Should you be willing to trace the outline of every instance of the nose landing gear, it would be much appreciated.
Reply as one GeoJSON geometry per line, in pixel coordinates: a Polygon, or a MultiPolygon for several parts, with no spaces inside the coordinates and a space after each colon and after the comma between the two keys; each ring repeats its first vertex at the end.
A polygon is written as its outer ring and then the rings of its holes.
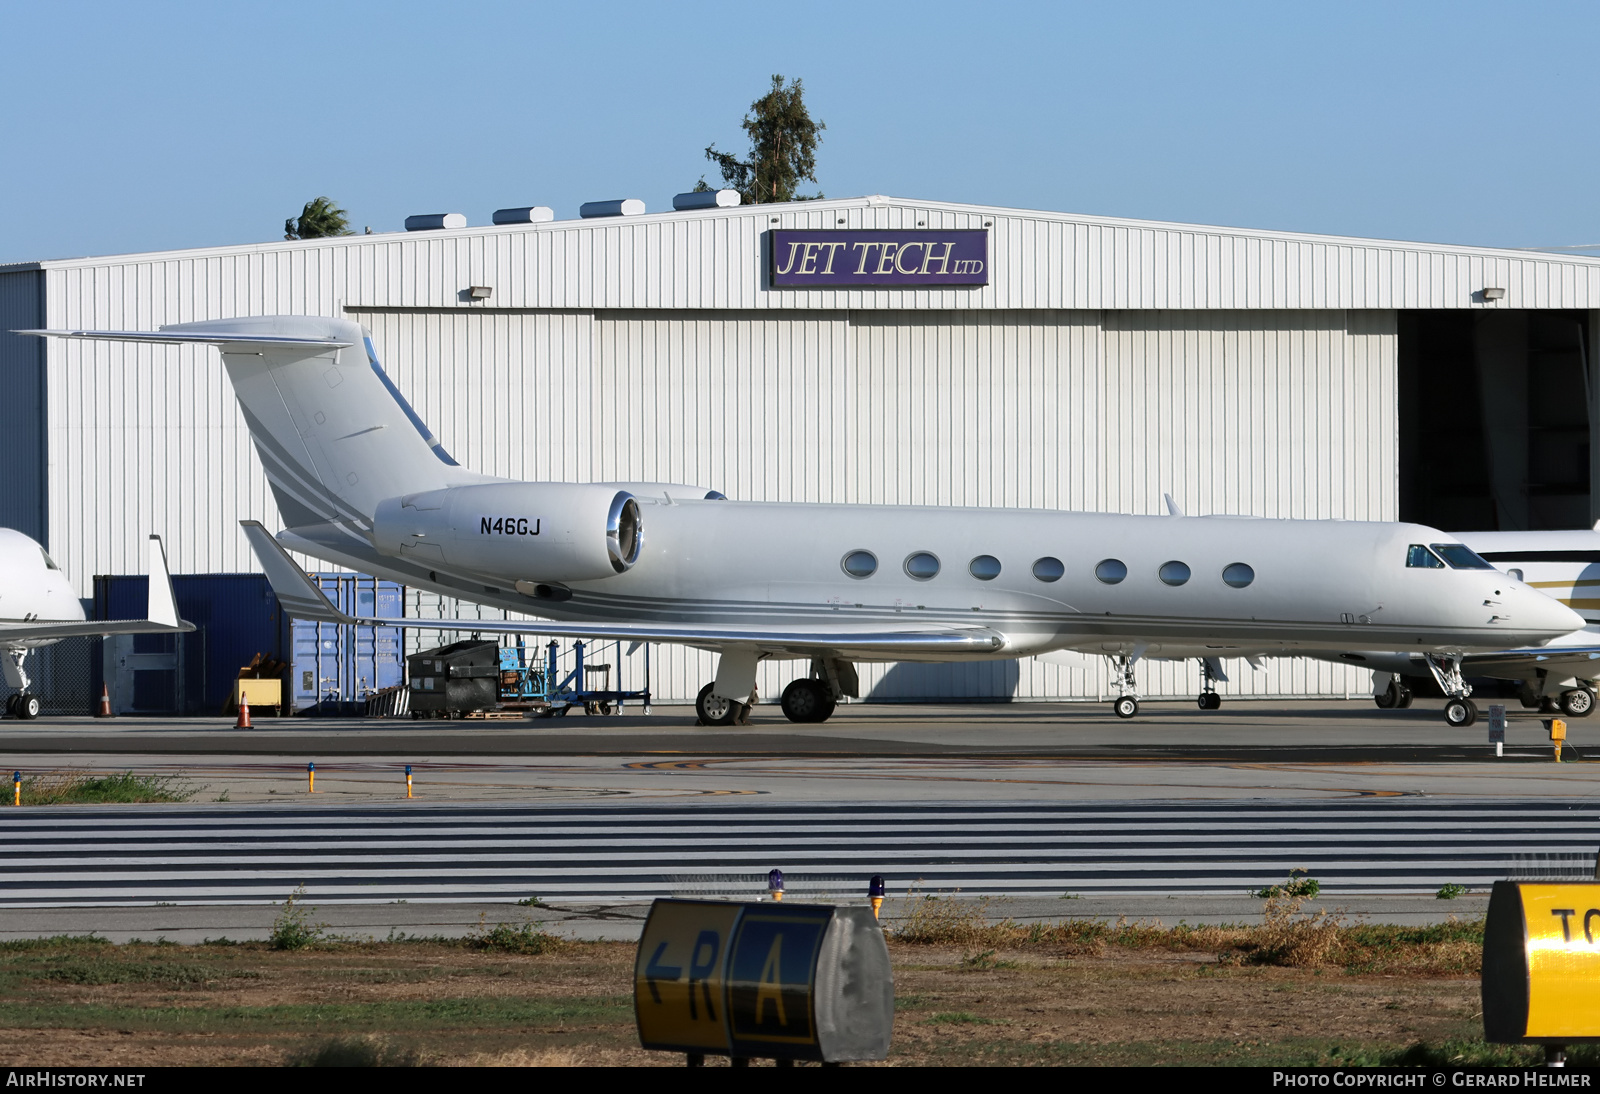
{"type": "Polygon", "coordinates": [[[1465,682],[1461,674],[1459,657],[1429,654],[1424,657],[1425,663],[1447,699],[1444,710],[1446,722],[1453,727],[1465,727],[1474,724],[1478,716],[1478,707],[1470,700],[1471,689],[1465,682]]]}
{"type": "Polygon", "coordinates": [[[1216,692],[1215,685],[1219,679],[1225,682],[1227,678],[1221,671],[1220,662],[1213,658],[1200,658],[1201,677],[1201,691],[1197,699],[1199,709],[1208,711],[1220,709],[1222,703],[1221,696],[1216,692]]]}
{"type": "Polygon", "coordinates": [[[1110,657],[1114,667],[1114,675],[1111,687],[1118,695],[1113,704],[1113,710],[1117,717],[1125,719],[1133,718],[1138,712],[1137,685],[1134,673],[1135,659],[1124,653],[1110,657]]]}

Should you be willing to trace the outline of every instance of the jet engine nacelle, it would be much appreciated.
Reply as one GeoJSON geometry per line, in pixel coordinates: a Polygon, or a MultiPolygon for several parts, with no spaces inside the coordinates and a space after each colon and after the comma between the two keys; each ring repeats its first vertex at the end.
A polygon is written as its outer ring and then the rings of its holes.
{"type": "Polygon", "coordinates": [[[421,565],[497,576],[510,583],[591,581],[627,571],[638,560],[642,546],[641,508],[631,493],[613,486],[551,483],[494,483],[443,489],[387,499],[377,505],[374,522],[375,547],[382,553],[421,565]]]}

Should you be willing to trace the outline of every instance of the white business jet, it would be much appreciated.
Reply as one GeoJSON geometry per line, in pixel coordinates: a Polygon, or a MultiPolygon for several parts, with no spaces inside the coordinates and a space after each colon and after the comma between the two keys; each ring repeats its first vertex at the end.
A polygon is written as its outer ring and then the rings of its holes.
{"type": "MultiPolygon", "coordinates": [[[[1472,676],[1516,681],[1522,705],[1584,718],[1595,709],[1595,685],[1600,673],[1600,530],[1558,530],[1527,532],[1462,532],[1454,536],[1509,576],[1574,609],[1585,621],[1585,628],[1538,646],[1471,653],[1463,659],[1463,670],[1472,676]]],[[[1327,658],[1357,663],[1374,670],[1374,699],[1381,709],[1410,707],[1413,685],[1406,681],[1430,677],[1427,665],[1407,652],[1362,650],[1327,658]]]]}
{"type": "MultiPolygon", "coordinates": [[[[1541,643],[1583,625],[1571,610],[1492,569],[1440,531],[1397,523],[1130,516],[1034,510],[737,502],[701,485],[516,482],[468,471],[451,458],[384,373],[367,332],[351,321],[313,317],[252,317],[172,325],[156,331],[28,331],[41,336],[218,347],[288,530],[245,528],[287,610],[303,618],[397,625],[416,621],[354,619],[295,581],[282,547],[420,588],[555,620],[492,628],[554,636],[682,643],[720,653],[715,678],[699,692],[697,713],[708,724],[732,724],[744,714],[762,659],[810,662],[782,694],[783,713],[795,722],[822,722],[844,696],[858,694],[854,663],[1017,658],[1067,648],[1112,657],[1118,667],[1116,713],[1129,718],[1138,711],[1133,666],[1142,656],[1197,657],[1378,648],[1415,650],[1462,690],[1459,663],[1465,652],[1541,643]],[[1431,570],[1407,564],[1423,544],[1443,544],[1469,561],[1431,570]]],[[[481,620],[427,621],[429,628],[489,631],[481,620]]]]}
{"type": "Polygon", "coordinates": [[[151,633],[180,633],[194,630],[194,624],[179,619],[161,538],[151,535],[147,616],[144,620],[87,621],[81,604],[64,573],[36,541],[18,531],[0,528],[0,650],[5,654],[0,663],[6,685],[17,690],[7,701],[4,713],[24,719],[37,718],[42,705],[38,696],[28,691],[31,682],[24,665],[29,650],[71,637],[151,633]]]}

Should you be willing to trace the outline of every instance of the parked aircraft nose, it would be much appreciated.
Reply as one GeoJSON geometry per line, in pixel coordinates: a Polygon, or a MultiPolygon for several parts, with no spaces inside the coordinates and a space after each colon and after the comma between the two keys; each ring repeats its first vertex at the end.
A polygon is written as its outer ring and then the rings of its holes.
{"type": "Polygon", "coordinates": [[[1543,639],[1555,638],[1583,628],[1587,623],[1582,616],[1561,602],[1517,582],[1515,588],[1504,591],[1516,595],[1503,597],[1507,610],[1503,613],[1519,632],[1539,633],[1543,639]]]}

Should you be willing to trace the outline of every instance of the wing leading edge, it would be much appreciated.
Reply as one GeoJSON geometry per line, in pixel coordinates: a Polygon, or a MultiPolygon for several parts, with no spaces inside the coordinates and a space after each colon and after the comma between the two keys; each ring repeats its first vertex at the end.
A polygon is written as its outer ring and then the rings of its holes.
{"type": "Polygon", "coordinates": [[[748,627],[691,627],[645,624],[564,623],[537,621],[355,617],[338,609],[258,521],[241,521],[241,525],[281,604],[292,616],[323,622],[575,638],[673,642],[704,647],[753,646],[763,650],[809,654],[848,650],[880,655],[998,652],[1006,643],[1001,633],[985,628],[936,628],[895,631],[844,628],[783,630],[748,627]]]}

